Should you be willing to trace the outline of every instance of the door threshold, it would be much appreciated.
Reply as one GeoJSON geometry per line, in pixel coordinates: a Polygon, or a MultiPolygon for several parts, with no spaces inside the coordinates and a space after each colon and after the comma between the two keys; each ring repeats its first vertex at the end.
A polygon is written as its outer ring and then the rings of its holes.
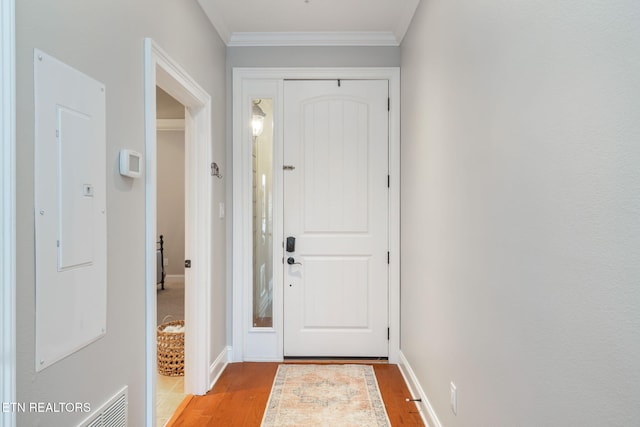
{"type": "Polygon", "coordinates": [[[388,357],[328,357],[306,356],[285,356],[283,363],[288,364],[355,364],[388,364],[388,357]]]}

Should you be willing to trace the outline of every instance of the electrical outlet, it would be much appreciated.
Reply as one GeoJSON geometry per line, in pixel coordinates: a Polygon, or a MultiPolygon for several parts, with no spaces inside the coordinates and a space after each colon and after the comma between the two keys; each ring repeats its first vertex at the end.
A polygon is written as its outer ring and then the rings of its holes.
{"type": "Polygon", "coordinates": [[[457,416],[457,389],[454,383],[450,381],[450,401],[451,409],[455,416],[456,414],[457,416]]]}
{"type": "Polygon", "coordinates": [[[168,266],[169,264],[169,258],[164,258],[164,266],[168,266]]]}

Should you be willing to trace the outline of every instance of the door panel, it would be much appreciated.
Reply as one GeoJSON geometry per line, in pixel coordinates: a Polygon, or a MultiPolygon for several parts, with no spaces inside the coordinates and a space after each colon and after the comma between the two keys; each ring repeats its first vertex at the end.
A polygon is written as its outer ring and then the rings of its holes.
{"type": "Polygon", "coordinates": [[[388,266],[387,261],[388,239],[388,140],[387,81],[342,81],[340,86],[335,81],[285,81],[284,100],[285,127],[284,132],[284,164],[293,167],[284,170],[284,235],[297,238],[295,252],[286,254],[293,258],[294,264],[284,263],[284,356],[339,356],[384,357],[388,355],[388,266]]]}
{"type": "Polygon", "coordinates": [[[303,189],[304,205],[303,215],[305,233],[368,232],[368,159],[367,104],[358,99],[320,99],[307,100],[300,106],[304,115],[303,119],[304,133],[304,183],[309,187],[303,189]]]}
{"type": "Polygon", "coordinates": [[[360,257],[336,256],[334,257],[305,257],[306,276],[302,306],[306,309],[303,313],[303,329],[323,328],[368,328],[367,304],[352,304],[353,301],[367,301],[369,293],[368,283],[369,257],[360,257]],[[349,283],[349,286],[341,286],[345,283],[349,283]]]}

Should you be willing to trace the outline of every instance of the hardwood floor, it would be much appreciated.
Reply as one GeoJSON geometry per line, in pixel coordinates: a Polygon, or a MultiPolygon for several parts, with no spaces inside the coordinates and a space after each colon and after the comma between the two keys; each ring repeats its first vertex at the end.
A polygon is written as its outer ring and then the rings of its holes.
{"type": "MultiPolygon", "coordinates": [[[[211,391],[204,396],[195,396],[187,404],[183,411],[171,420],[167,426],[183,427],[199,426],[259,426],[266,406],[279,363],[235,363],[228,365],[211,391]]],[[[390,364],[372,363],[392,426],[424,426],[415,405],[404,400],[410,396],[398,367],[390,364]]]]}

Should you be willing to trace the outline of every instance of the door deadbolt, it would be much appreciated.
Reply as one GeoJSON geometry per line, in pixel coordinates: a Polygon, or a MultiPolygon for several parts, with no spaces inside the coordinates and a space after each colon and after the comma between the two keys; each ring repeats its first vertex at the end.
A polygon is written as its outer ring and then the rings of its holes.
{"type": "Polygon", "coordinates": [[[290,252],[295,252],[295,241],[296,241],[295,237],[291,236],[290,236],[286,238],[286,251],[292,253],[290,252]]]}

